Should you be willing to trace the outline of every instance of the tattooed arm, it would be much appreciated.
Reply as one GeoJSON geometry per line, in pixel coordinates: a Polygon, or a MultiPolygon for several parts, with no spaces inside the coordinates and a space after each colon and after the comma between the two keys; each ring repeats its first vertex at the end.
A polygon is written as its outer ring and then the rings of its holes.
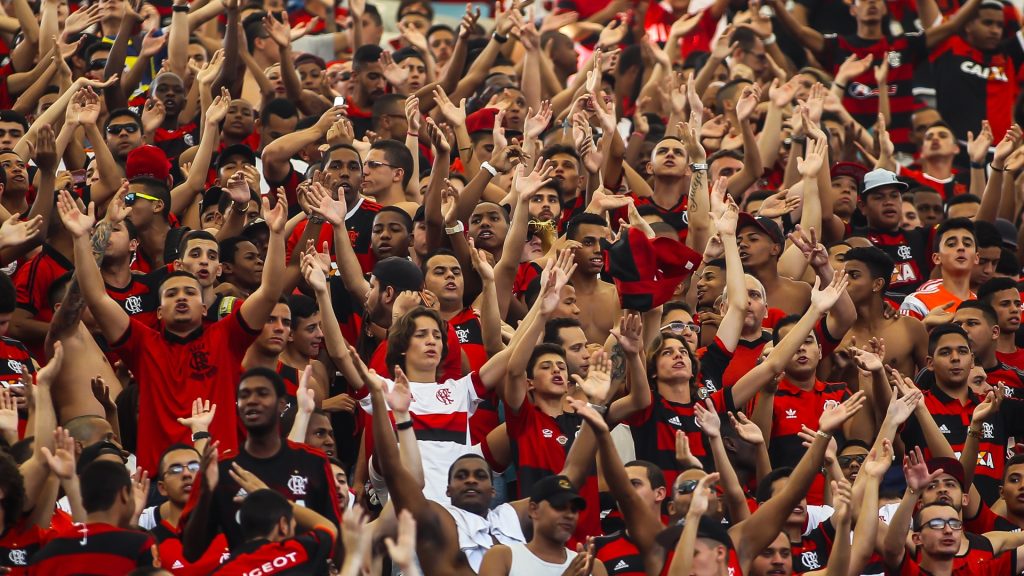
{"type": "MultiPolygon", "coordinates": [[[[692,170],[688,196],[688,234],[686,240],[686,245],[702,254],[711,234],[710,197],[708,191],[708,170],[704,169],[692,170]]],[[[706,164],[707,160],[705,150],[699,141],[700,121],[693,121],[689,124],[679,124],[680,133],[690,164],[706,164]]]]}

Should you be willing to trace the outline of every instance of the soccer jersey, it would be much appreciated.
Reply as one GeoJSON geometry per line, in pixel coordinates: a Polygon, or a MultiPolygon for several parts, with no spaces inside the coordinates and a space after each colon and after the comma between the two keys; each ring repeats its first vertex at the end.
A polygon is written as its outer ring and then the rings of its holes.
{"type": "Polygon", "coordinates": [[[36,552],[40,549],[46,538],[48,532],[29,521],[29,516],[25,516],[15,524],[8,526],[0,535],[0,567],[10,570],[9,574],[18,575],[27,574],[29,561],[36,552]]]}
{"type": "Polygon", "coordinates": [[[908,295],[915,291],[927,280],[931,270],[931,245],[929,241],[933,232],[921,229],[884,231],[867,228],[854,230],[855,235],[864,236],[876,247],[880,249],[894,260],[894,268],[889,287],[884,295],[895,302],[901,302],[908,295]]]}
{"type": "MultiPolygon", "coordinates": [[[[370,274],[376,261],[371,249],[372,224],[382,205],[360,196],[358,201],[348,212],[345,217],[345,226],[348,233],[350,242],[364,274],[370,274]]],[[[332,263],[336,262],[333,227],[329,224],[322,224],[314,247],[320,252],[325,241],[328,245],[328,250],[332,263]]],[[[299,221],[286,243],[286,254],[292,255],[299,241],[305,232],[308,220],[304,219],[299,221]]]]}
{"type": "MultiPolygon", "coordinates": [[[[53,319],[54,310],[48,294],[51,286],[57,279],[73,269],[73,264],[59,252],[48,244],[43,244],[40,252],[26,263],[19,266],[12,280],[16,290],[16,306],[32,314],[33,320],[48,323],[53,319]]],[[[45,358],[42,342],[30,344],[29,349],[34,358],[45,358]]]]}
{"type": "Polygon", "coordinates": [[[964,182],[965,178],[954,170],[953,176],[943,179],[936,178],[926,173],[922,170],[916,170],[909,168],[905,168],[897,165],[897,173],[901,180],[905,181],[913,187],[918,186],[923,186],[931,188],[941,196],[944,202],[947,202],[955,196],[967,193],[969,182],[964,182]]]}
{"type": "Polygon", "coordinates": [[[138,420],[138,441],[136,451],[139,465],[154,475],[161,452],[172,443],[192,443],[189,430],[178,423],[177,418],[191,415],[192,402],[199,397],[229,409],[218,412],[211,425],[210,432],[220,443],[220,453],[230,456],[237,453],[238,445],[237,417],[234,409],[242,360],[249,346],[261,331],[247,326],[240,313],[235,313],[218,322],[202,326],[183,338],[166,332],[158,332],[133,319],[119,342],[113,343],[113,347],[139,382],[139,413],[147,416],[138,420]]]}
{"type": "Polygon", "coordinates": [[[105,523],[76,523],[69,528],[57,531],[48,538],[46,543],[31,559],[28,573],[51,576],[68,576],[82,574],[83,567],[89,566],[89,574],[99,575],[122,576],[141,566],[151,566],[153,562],[151,548],[155,543],[153,537],[143,532],[121,529],[105,523]]]}
{"type": "MultiPolygon", "coordinates": [[[[479,371],[489,358],[483,342],[482,326],[479,313],[472,308],[466,308],[452,318],[449,322],[468,361],[470,370],[479,371]]],[[[470,424],[472,443],[477,444],[483,442],[487,435],[500,424],[497,392],[492,390],[481,396],[481,402],[476,411],[470,418],[470,424]]]]}
{"type": "Polygon", "coordinates": [[[645,576],[646,572],[641,553],[635,543],[628,537],[623,530],[609,535],[599,537],[594,539],[595,551],[595,557],[604,564],[608,576],[645,576]]]}
{"type": "Polygon", "coordinates": [[[271,542],[267,540],[257,540],[246,542],[238,547],[232,554],[231,559],[212,574],[234,575],[239,574],[255,576],[288,575],[328,575],[327,562],[334,548],[334,539],[331,533],[321,527],[317,527],[313,531],[278,542],[271,542]]]}
{"type": "MultiPolygon", "coordinates": [[[[953,306],[949,309],[949,313],[954,313],[959,305],[964,300],[949,292],[945,287],[942,279],[933,279],[921,285],[918,290],[908,295],[904,300],[899,309],[900,314],[921,320],[931,311],[952,302],[953,306]]],[[[975,293],[971,291],[967,299],[976,299],[975,293]]]]}

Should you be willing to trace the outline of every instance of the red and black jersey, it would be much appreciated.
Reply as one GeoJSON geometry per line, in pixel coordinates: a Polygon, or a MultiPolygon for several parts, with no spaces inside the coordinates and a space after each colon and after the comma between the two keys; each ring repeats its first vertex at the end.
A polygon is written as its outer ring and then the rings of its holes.
{"type": "MultiPolygon", "coordinates": [[[[12,280],[16,289],[16,306],[32,314],[34,320],[49,323],[52,319],[54,313],[53,304],[50,300],[48,293],[54,281],[73,269],[73,263],[48,244],[43,244],[40,252],[24,264],[19,266],[12,280]]],[[[44,358],[45,356],[41,342],[36,345],[30,345],[29,350],[34,358],[44,358]]]]}
{"type": "Polygon", "coordinates": [[[800,574],[822,569],[827,566],[831,549],[835,538],[835,530],[830,520],[826,520],[813,529],[809,534],[802,536],[801,541],[791,545],[793,573],[800,574]]]}
{"type": "MultiPolygon", "coordinates": [[[[356,205],[346,214],[345,223],[349,235],[349,239],[364,274],[370,274],[376,261],[371,249],[372,226],[376,215],[381,209],[381,205],[368,199],[360,197],[356,205]]],[[[322,224],[315,246],[319,252],[324,242],[328,242],[328,249],[332,262],[336,262],[333,227],[328,224],[322,224]]],[[[287,254],[292,255],[298,243],[305,231],[308,221],[304,219],[299,222],[287,241],[286,246],[287,254]]]]}
{"type": "Polygon", "coordinates": [[[630,194],[634,199],[634,203],[637,207],[649,205],[654,207],[665,222],[671,225],[678,233],[680,242],[685,242],[688,230],[688,199],[686,194],[682,194],[678,202],[673,207],[663,207],[655,203],[652,197],[638,196],[632,193],[630,194]]]}
{"type": "Polygon", "coordinates": [[[217,523],[233,550],[243,542],[237,516],[240,505],[234,501],[235,497],[244,493],[240,486],[230,478],[228,473],[232,463],[238,463],[241,467],[257,476],[272,490],[276,491],[290,501],[315,511],[329,520],[337,526],[340,522],[341,514],[330,465],[322,452],[302,444],[284,441],[279,452],[272,457],[264,459],[255,458],[243,450],[236,457],[220,461],[220,481],[216,489],[210,521],[217,523]]]}
{"type": "MultiPolygon", "coordinates": [[[[795,467],[805,451],[799,434],[803,425],[816,430],[820,416],[825,410],[838,405],[851,396],[846,383],[827,383],[816,379],[812,389],[804,390],[796,387],[784,376],[779,382],[774,401],[770,448],[769,452],[774,466],[784,466],[795,467]]],[[[807,494],[808,504],[822,504],[824,495],[824,477],[817,475],[807,494]]]]}
{"type": "Polygon", "coordinates": [[[940,44],[930,54],[931,66],[938,110],[949,123],[958,139],[964,140],[968,131],[977,132],[983,120],[989,120],[996,143],[1000,141],[1013,122],[1013,112],[1019,92],[1019,68],[1024,62],[1024,51],[1019,38],[1015,35],[1009,37],[993,52],[984,52],[972,47],[961,35],[955,35],[940,44]]]}
{"type": "Polygon", "coordinates": [[[69,529],[57,531],[48,537],[45,544],[31,559],[28,573],[52,576],[74,575],[82,573],[84,567],[88,566],[90,574],[101,575],[122,576],[141,566],[151,566],[154,560],[151,551],[155,541],[151,535],[143,532],[122,529],[103,523],[76,524],[69,529]]]}
{"type": "Polygon", "coordinates": [[[293,407],[297,406],[297,402],[298,384],[301,374],[297,368],[285,364],[279,360],[276,367],[276,372],[282,377],[285,387],[285,398],[286,405],[285,410],[282,414],[282,417],[292,411],[293,407]]]}
{"type": "Polygon", "coordinates": [[[285,194],[289,208],[289,215],[297,213],[299,207],[297,195],[298,185],[304,180],[304,176],[295,170],[293,165],[290,161],[288,162],[289,172],[279,181],[271,182],[266,176],[266,171],[262,172],[265,180],[272,191],[279,187],[284,189],[285,194]]]}
{"type": "Polygon", "coordinates": [[[154,134],[153,143],[156,147],[160,148],[172,162],[186,150],[192,146],[198,144],[199,138],[199,132],[197,124],[193,122],[181,125],[176,130],[167,130],[159,127],[154,134]]]}
{"type": "MultiPolygon", "coordinates": [[[[453,328],[459,344],[469,363],[470,371],[479,371],[486,362],[488,357],[483,341],[482,328],[479,314],[472,307],[467,307],[449,321],[449,325],[453,328]]],[[[483,442],[487,435],[500,424],[498,409],[498,399],[496,391],[490,391],[486,394],[481,396],[482,402],[470,418],[470,428],[472,443],[477,444],[483,442]]]]}
{"type": "MultiPolygon", "coordinates": [[[[953,565],[954,575],[959,570],[967,570],[990,561],[995,555],[991,542],[983,536],[969,532],[965,532],[964,536],[967,540],[968,544],[968,548],[966,552],[962,554],[958,554],[954,557],[953,565]]],[[[919,562],[921,558],[921,551],[919,547],[915,560],[919,562]]],[[[1005,556],[1010,554],[1002,554],[999,556],[1005,556]]],[[[1005,574],[1012,574],[1008,572],[1005,574]]]]}
{"type": "Polygon", "coordinates": [[[105,285],[107,294],[130,316],[152,328],[157,328],[158,322],[156,311],[159,307],[160,302],[159,293],[159,285],[151,283],[159,277],[151,274],[145,275],[132,272],[130,282],[125,287],[116,287],[109,284],[105,285]]]}
{"type": "Polygon", "coordinates": [[[963,175],[954,171],[953,175],[945,179],[938,179],[927,174],[922,170],[899,167],[898,172],[900,179],[906,182],[912,187],[919,186],[929,187],[942,196],[943,202],[947,202],[955,196],[967,193],[969,182],[963,175]]]}
{"type": "MultiPolygon", "coordinates": [[[[971,544],[971,549],[966,556],[957,556],[953,562],[952,576],[1004,576],[1018,573],[1015,553],[1004,553],[997,556],[991,556],[991,544],[988,544],[989,550],[986,558],[984,552],[978,554],[976,559],[970,559],[976,540],[982,540],[987,543],[987,539],[973,534],[966,534],[971,544]]],[[[911,558],[910,554],[905,554],[898,570],[886,570],[886,576],[929,576],[931,575],[920,567],[919,561],[911,558]]]]}
{"type": "Polygon", "coordinates": [[[226,539],[223,534],[216,535],[211,543],[200,559],[193,563],[187,561],[183,554],[183,545],[178,528],[172,525],[166,520],[160,517],[160,506],[154,506],[154,515],[157,523],[150,532],[157,541],[159,559],[162,567],[177,575],[188,576],[204,576],[210,573],[230,557],[226,539]]]}
{"type": "MultiPolygon", "coordinates": [[[[855,35],[840,36],[828,33],[824,37],[824,49],[818,56],[823,67],[834,75],[848,56],[855,55],[860,58],[870,54],[874,57],[874,62],[881,62],[884,57],[889,63],[888,87],[891,116],[889,130],[892,141],[898,151],[913,152],[913,146],[910,141],[911,115],[919,107],[912,93],[914,70],[918,63],[924,61],[928,55],[924,33],[914,32],[895,37],[886,36],[878,40],[863,39],[855,35]]],[[[841,103],[862,126],[872,126],[876,122],[879,108],[877,83],[872,68],[849,81],[841,103]]]]}
{"type": "Polygon", "coordinates": [[[762,331],[759,337],[753,340],[740,339],[723,373],[721,382],[724,387],[730,387],[736,384],[742,376],[749,372],[755,367],[765,345],[773,340],[769,331],[762,331]]]}
{"type": "Polygon", "coordinates": [[[1024,399],[1024,372],[1001,361],[991,368],[985,368],[988,383],[993,386],[1002,389],[1005,396],[1011,398],[1024,399]]]}
{"type": "Polygon", "coordinates": [[[932,266],[931,259],[932,252],[930,239],[934,231],[917,228],[912,230],[898,230],[889,232],[871,229],[861,229],[853,231],[855,235],[864,236],[876,247],[883,251],[892,258],[895,264],[892,278],[885,296],[890,299],[901,303],[906,296],[916,291],[919,286],[928,280],[932,266]]]}
{"type": "Polygon", "coordinates": [[[10,570],[9,574],[20,575],[27,574],[29,561],[41,547],[47,536],[47,531],[42,529],[30,522],[27,516],[8,528],[0,536],[0,566],[10,570]]]}
{"type": "MultiPolygon", "coordinates": [[[[691,451],[703,464],[706,470],[714,470],[709,441],[696,422],[694,406],[698,401],[696,392],[692,402],[685,404],[673,402],[665,399],[656,388],[653,392],[652,403],[648,408],[629,417],[624,423],[628,424],[633,437],[637,458],[654,463],[663,470],[667,485],[671,486],[679,472],[680,465],[675,459],[675,431],[683,431],[689,438],[691,451]]],[[[724,388],[708,395],[720,415],[737,410],[733,403],[731,388],[724,388]]]]}
{"type": "Polygon", "coordinates": [[[594,539],[595,550],[597,559],[604,563],[606,571],[609,576],[645,576],[646,572],[642,556],[638,548],[623,530],[612,534],[605,535],[594,539]]]}
{"type": "MultiPolygon", "coordinates": [[[[0,335],[0,385],[7,388],[15,384],[19,384],[23,375],[22,368],[26,368],[33,379],[36,372],[35,365],[27,347],[20,341],[0,335]]],[[[24,438],[27,424],[27,411],[24,415],[19,409],[19,421],[18,428],[19,438],[24,438]]]]}
{"type": "MultiPolygon", "coordinates": [[[[139,411],[149,417],[139,419],[137,451],[138,465],[155,474],[160,455],[167,446],[176,442],[189,443],[191,439],[188,429],[177,423],[177,418],[190,416],[192,402],[198,397],[209,398],[211,402],[224,406],[234,406],[242,360],[249,346],[261,331],[247,326],[240,313],[235,313],[218,322],[201,326],[185,338],[156,331],[133,319],[119,342],[112,343],[112,348],[117,352],[139,382],[139,411]]],[[[221,454],[235,454],[238,448],[235,410],[225,410],[214,418],[209,432],[220,442],[221,454]]]]}
{"type": "Polygon", "coordinates": [[[311,532],[278,542],[271,542],[267,540],[258,540],[246,542],[234,549],[230,560],[212,573],[232,575],[239,574],[265,576],[276,575],[328,575],[327,559],[331,556],[334,545],[334,539],[329,531],[321,527],[316,527],[311,532]]]}
{"type": "Polygon", "coordinates": [[[244,302],[244,298],[222,294],[217,294],[207,309],[205,321],[212,323],[219,321],[238,311],[244,302]]]}
{"type": "Polygon", "coordinates": [[[1014,353],[1002,353],[997,351],[996,355],[999,360],[1014,368],[1024,369],[1024,347],[1019,347],[1014,353]]]}
{"type": "MultiPolygon", "coordinates": [[[[996,416],[982,423],[982,436],[979,442],[978,460],[974,482],[985,502],[992,503],[998,498],[1006,456],[1006,446],[1009,437],[1024,438],[1024,404],[1021,400],[1006,398],[996,416]]],[[[979,402],[978,397],[969,391],[966,403],[962,403],[957,399],[949,396],[934,384],[924,392],[925,406],[957,456],[962,452],[974,409],[979,402]]],[[[926,457],[931,457],[918,422],[916,418],[908,421],[901,435],[908,449],[919,445],[925,452],[926,457]]]]}
{"type": "Polygon", "coordinates": [[[533,261],[519,264],[513,283],[513,295],[517,297],[527,292],[530,285],[533,281],[541,275],[542,267],[533,261]]]}

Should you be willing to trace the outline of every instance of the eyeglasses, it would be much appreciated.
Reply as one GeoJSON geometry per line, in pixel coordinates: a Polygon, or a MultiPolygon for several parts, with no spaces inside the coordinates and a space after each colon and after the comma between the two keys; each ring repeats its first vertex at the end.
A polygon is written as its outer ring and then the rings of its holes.
{"type": "Polygon", "coordinates": [[[955,531],[960,531],[963,527],[963,523],[961,520],[953,518],[948,519],[936,518],[931,520],[930,520],[922,525],[922,529],[926,527],[935,530],[943,530],[946,526],[955,531]]]}
{"type": "Polygon", "coordinates": [[[682,334],[687,330],[699,335],[701,327],[695,323],[688,323],[680,321],[673,321],[660,328],[660,332],[670,332],[674,334],[682,334]]]}
{"type": "Polygon", "coordinates": [[[194,474],[198,472],[200,468],[200,463],[197,461],[193,461],[186,464],[171,464],[164,472],[164,476],[173,475],[179,475],[183,473],[186,467],[190,473],[194,474]]]}
{"type": "Polygon", "coordinates": [[[368,168],[375,169],[384,166],[394,169],[398,167],[382,162],[376,161],[366,161],[365,164],[368,168]]]}
{"type": "Polygon", "coordinates": [[[867,455],[863,455],[845,456],[840,456],[836,459],[841,467],[848,467],[853,461],[861,465],[864,461],[867,455]]]}
{"type": "Polygon", "coordinates": [[[699,483],[699,480],[684,480],[680,481],[676,487],[676,493],[680,495],[684,495],[691,494],[695,491],[699,483]]]}
{"type": "Polygon", "coordinates": [[[106,130],[108,134],[116,136],[122,132],[126,132],[128,134],[132,134],[136,133],[139,129],[138,125],[131,123],[129,124],[112,124],[107,127],[106,130]]]}
{"type": "Polygon", "coordinates": [[[124,202],[126,206],[132,206],[138,198],[146,199],[152,201],[159,201],[163,200],[154,196],[143,193],[137,192],[130,192],[124,195],[124,202]]]}
{"type": "Polygon", "coordinates": [[[97,59],[89,63],[89,70],[92,71],[97,70],[101,70],[105,68],[107,63],[107,59],[97,59]]]}

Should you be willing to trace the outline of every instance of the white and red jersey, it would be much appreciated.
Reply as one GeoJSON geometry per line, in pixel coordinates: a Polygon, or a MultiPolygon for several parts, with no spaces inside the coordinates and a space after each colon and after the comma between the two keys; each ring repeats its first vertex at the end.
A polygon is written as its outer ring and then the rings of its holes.
{"type": "MultiPolygon", "coordinates": [[[[900,314],[918,319],[922,319],[932,310],[951,302],[955,304],[948,310],[952,314],[963,300],[945,289],[942,279],[935,279],[922,284],[919,289],[906,297],[900,307],[900,314]]],[[[970,292],[968,299],[976,299],[976,293],[970,292]]]]}

